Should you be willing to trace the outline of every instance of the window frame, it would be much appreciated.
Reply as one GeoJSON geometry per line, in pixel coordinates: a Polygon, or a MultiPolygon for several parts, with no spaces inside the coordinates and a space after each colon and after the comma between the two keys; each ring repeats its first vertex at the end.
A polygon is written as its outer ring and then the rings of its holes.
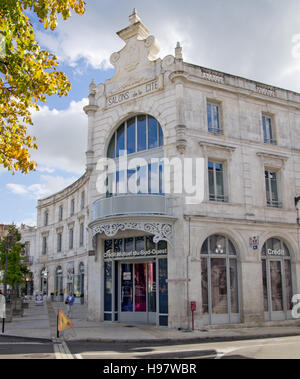
{"type": "Polygon", "coordinates": [[[264,171],[265,195],[265,202],[268,208],[282,208],[283,206],[281,199],[280,180],[280,170],[267,167],[264,167],[264,171]],[[270,177],[270,173],[276,175],[276,182],[275,180],[276,185],[277,199],[273,199],[272,184],[272,178],[270,177]],[[268,178],[266,177],[266,173],[268,173],[268,178]],[[267,187],[267,182],[268,180],[268,184],[269,190],[267,187]],[[269,201],[268,198],[268,192],[269,194],[269,201]]]}
{"type": "Polygon", "coordinates": [[[69,231],[69,250],[73,250],[74,248],[74,228],[70,228],[69,231]]]}
{"type": "Polygon", "coordinates": [[[75,199],[73,199],[75,198],[71,199],[70,208],[70,216],[73,216],[75,213],[75,199]]]}
{"type": "Polygon", "coordinates": [[[209,133],[216,135],[224,135],[223,123],[222,116],[222,106],[221,102],[214,100],[207,99],[206,104],[206,122],[208,134],[209,133]],[[218,127],[216,128],[213,121],[213,111],[212,107],[216,107],[217,111],[218,123],[218,127]],[[209,125],[209,113],[208,109],[209,105],[211,107],[210,114],[211,124],[211,128],[209,125]]]}
{"type": "Polygon", "coordinates": [[[227,183],[225,178],[227,177],[227,172],[226,161],[219,160],[208,158],[207,163],[208,185],[208,200],[213,202],[217,202],[228,203],[229,201],[228,194],[227,183]],[[222,165],[222,175],[223,195],[218,195],[217,192],[217,177],[216,164],[218,164],[222,165]],[[210,193],[210,171],[209,164],[212,163],[213,165],[213,179],[214,193],[210,193]]]}
{"type": "Polygon", "coordinates": [[[261,118],[262,133],[263,141],[266,144],[276,145],[277,144],[276,135],[276,131],[274,117],[273,115],[265,113],[262,113],[261,118]],[[269,120],[269,130],[267,130],[266,118],[267,119],[269,120]]]}
{"type": "Polygon", "coordinates": [[[58,232],[60,233],[57,233],[57,251],[59,254],[62,250],[62,232],[58,232]]]}
{"type": "Polygon", "coordinates": [[[47,209],[44,213],[44,226],[48,226],[49,220],[49,212],[47,209]]]}
{"type": "Polygon", "coordinates": [[[80,223],[79,232],[79,245],[81,248],[84,244],[84,223],[82,222],[80,223]]]}
{"type": "Polygon", "coordinates": [[[58,220],[61,221],[63,220],[63,205],[61,205],[59,206],[58,215],[58,220]]]}
{"type": "Polygon", "coordinates": [[[46,255],[47,253],[47,236],[42,236],[42,255],[46,255]]]}

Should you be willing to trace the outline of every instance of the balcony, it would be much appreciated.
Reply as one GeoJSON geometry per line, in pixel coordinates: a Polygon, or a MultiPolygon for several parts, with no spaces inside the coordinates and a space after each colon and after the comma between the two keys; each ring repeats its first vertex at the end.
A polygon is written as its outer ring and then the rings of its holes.
{"type": "Polygon", "coordinates": [[[103,218],[115,216],[134,215],[170,215],[170,212],[168,208],[168,201],[166,197],[160,195],[138,194],[133,194],[131,195],[122,195],[114,196],[107,198],[102,198],[94,202],[93,207],[93,220],[103,219],[103,218]]]}

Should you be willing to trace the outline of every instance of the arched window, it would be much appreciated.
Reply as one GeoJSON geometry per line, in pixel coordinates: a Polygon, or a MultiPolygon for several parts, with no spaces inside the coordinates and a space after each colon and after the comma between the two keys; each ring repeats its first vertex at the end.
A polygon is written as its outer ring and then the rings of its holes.
{"type": "Polygon", "coordinates": [[[237,255],[236,250],[232,242],[226,237],[222,235],[212,235],[206,239],[202,246],[201,253],[201,264],[202,278],[201,282],[202,290],[202,310],[206,318],[206,323],[212,324],[219,323],[228,323],[239,322],[238,282],[237,255]]]}
{"type": "Polygon", "coordinates": [[[116,165],[115,172],[108,174],[106,181],[107,191],[107,196],[111,196],[115,194],[126,194],[130,193],[139,194],[163,194],[163,188],[162,180],[163,164],[161,158],[163,158],[163,134],[161,126],[157,120],[149,115],[137,115],[127,120],[119,126],[111,138],[107,152],[107,158],[115,159],[116,165]],[[128,156],[127,162],[121,166],[119,158],[128,156]]]}
{"type": "Polygon", "coordinates": [[[264,243],[262,250],[262,277],[264,297],[264,308],[266,320],[275,320],[291,318],[291,310],[293,305],[291,301],[293,295],[292,290],[291,259],[289,250],[285,242],[278,238],[270,238],[264,243]]]}
{"type": "Polygon", "coordinates": [[[160,147],[163,146],[163,134],[162,129],[158,121],[150,115],[138,115],[129,119],[120,125],[118,129],[115,132],[110,141],[107,152],[107,157],[114,158],[122,156],[126,150],[127,155],[160,147]]]}

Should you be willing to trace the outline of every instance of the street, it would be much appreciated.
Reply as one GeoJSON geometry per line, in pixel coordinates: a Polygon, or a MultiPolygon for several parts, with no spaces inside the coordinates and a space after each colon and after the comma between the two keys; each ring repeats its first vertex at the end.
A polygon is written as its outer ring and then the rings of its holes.
{"type": "Polygon", "coordinates": [[[0,359],[55,359],[52,341],[42,340],[26,338],[11,337],[0,335],[0,359]]]}
{"type": "Polygon", "coordinates": [[[161,345],[158,343],[122,343],[72,342],[67,343],[69,349],[75,358],[80,359],[153,359],[157,360],[162,359],[171,359],[175,358],[182,359],[277,359],[300,359],[300,336],[292,337],[270,338],[250,340],[201,343],[194,343],[190,344],[182,343],[173,343],[161,345]]]}
{"type": "Polygon", "coordinates": [[[300,336],[291,337],[269,338],[249,340],[216,342],[194,343],[176,343],[160,344],[159,342],[139,343],[132,343],[68,341],[62,341],[63,349],[57,349],[57,345],[51,341],[16,337],[0,336],[0,359],[62,359],[66,358],[81,359],[104,359],[108,361],[115,359],[151,359],[155,360],[168,359],[300,359],[300,336]]]}

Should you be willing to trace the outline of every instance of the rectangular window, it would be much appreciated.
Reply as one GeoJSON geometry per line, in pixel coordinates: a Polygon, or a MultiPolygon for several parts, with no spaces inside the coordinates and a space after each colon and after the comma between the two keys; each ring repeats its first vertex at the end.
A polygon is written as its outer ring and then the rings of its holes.
{"type": "Polygon", "coordinates": [[[280,208],[282,205],[279,201],[278,190],[278,186],[277,173],[273,171],[265,170],[265,178],[266,192],[267,206],[270,207],[280,208]]]}
{"type": "Polygon", "coordinates": [[[57,236],[57,252],[61,252],[62,248],[62,233],[58,233],[57,236]]]}
{"type": "Polygon", "coordinates": [[[218,104],[212,103],[207,103],[207,115],[208,131],[212,133],[221,134],[222,134],[222,131],[220,121],[220,107],[218,104]]]}
{"type": "Polygon", "coordinates": [[[71,201],[71,205],[70,214],[71,216],[74,215],[75,209],[75,202],[73,198],[71,201]]]}
{"type": "Polygon", "coordinates": [[[47,252],[47,237],[44,236],[42,240],[42,253],[44,256],[47,252]]]}
{"type": "Polygon", "coordinates": [[[208,163],[208,170],[209,192],[209,200],[212,201],[216,201],[227,202],[228,200],[229,199],[225,196],[224,175],[224,167],[223,163],[222,163],[210,161],[208,163]]]}
{"type": "Polygon", "coordinates": [[[63,217],[63,206],[61,206],[63,205],[59,206],[59,221],[62,221],[63,217]]]}
{"type": "Polygon", "coordinates": [[[83,246],[84,242],[84,225],[82,222],[80,225],[80,238],[79,245],[82,246],[83,246]]]}
{"type": "Polygon", "coordinates": [[[81,194],[81,209],[83,209],[85,205],[85,194],[84,190],[81,194]]]}
{"type": "Polygon", "coordinates": [[[69,232],[69,249],[73,249],[73,238],[74,232],[73,234],[73,229],[70,229],[69,232]]]}
{"type": "Polygon", "coordinates": [[[276,141],[274,137],[274,131],[272,125],[272,118],[269,116],[262,115],[262,125],[263,129],[264,143],[275,144],[276,144],[276,141]]]}
{"type": "Polygon", "coordinates": [[[30,254],[30,242],[28,241],[26,242],[25,243],[25,248],[24,246],[25,251],[25,255],[28,257],[30,254]]]}
{"type": "Polygon", "coordinates": [[[44,214],[44,226],[47,226],[48,224],[48,214],[47,210],[44,214]]]}

